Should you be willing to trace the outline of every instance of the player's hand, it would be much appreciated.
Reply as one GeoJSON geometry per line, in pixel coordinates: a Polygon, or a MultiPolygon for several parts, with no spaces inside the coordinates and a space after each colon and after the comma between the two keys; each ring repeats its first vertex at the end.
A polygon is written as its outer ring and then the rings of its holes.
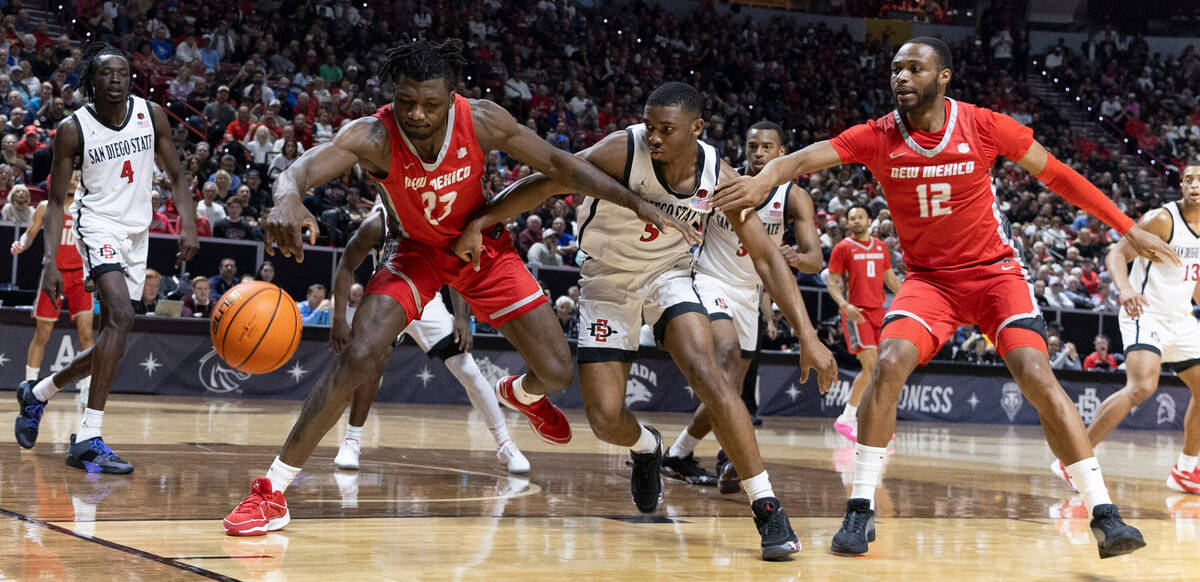
{"type": "Polygon", "coordinates": [[[639,198],[635,212],[644,223],[651,224],[661,232],[669,228],[675,229],[682,234],[690,246],[702,243],[700,234],[690,225],[671,215],[664,212],[657,206],[644,199],[639,198]]]}
{"type": "Polygon", "coordinates": [[[1142,294],[1131,289],[1119,294],[1119,302],[1123,307],[1130,318],[1139,318],[1142,312],[1143,308],[1149,306],[1148,302],[1142,294]]]}
{"type": "Polygon", "coordinates": [[[40,286],[41,292],[45,293],[51,300],[55,310],[59,310],[61,306],[59,300],[62,295],[64,285],[61,273],[54,262],[50,262],[43,267],[40,286]]]}
{"type": "Polygon", "coordinates": [[[470,330],[469,319],[456,317],[455,316],[453,324],[453,341],[463,353],[469,353],[472,347],[473,341],[473,336],[470,330]]]}
{"type": "Polygon", "coordinates": [[[799,261],[799,255],[793,246],[783,243],[779,248],[782,255],[789,267],[795,268],[796,263],[799,261]]]}
{"type": "Polygon", "coordinates": [[[302,228],[309,228],[308,244],[315,245],[319,230],[315,218],[304,206],[298,195],[289,195],[279,200],[271,210],[265,222],[264,235],[264,248],[268,254],[274,256],[276,247],[286,257],[295,257],[297,262],[303,262],[304,257],[302,228]]]}
{"type": "Polygon", "coordinates": [[[15,255],[19,254],[24,251],[26,247],[23,243],[21,238],[19,238],[13,242],[10,249],[11,254],[15,255]]]}
{"type": "MultiPolygon", "coordinates": [[[[772,185],[761,183],[758,179],[748,176],[739,176],[728,182],[717,185],[716,190],[711,199],[711,203],[717,211],[725,212],[731,210],[756,207],[762,203],[770,192],[772,185]]],[[[747,213],[743,213],[743,219],[747,213]]]]}
{"type": "Polygon", "coordinates": [[[863,323],[865,319],[860,308],[850,304],[847,304],[843,310],[844,313],[847,319],[856,324],[863,323]]]}
{"type": "Polygon", "coordinates": [[[778,328],[775,322],[772,318],[768,318],[766,332],[769,339],[773,340],[777,339],[778,335],[778,328]]]}
{"type": "Polygon", "coordinates": [[[198,239],[195,223],[193,220],[191,225],[182,225],[180,234],[178,238],[178,249],[175,266],[179,267],[182,262],[191,260],[195,255],[199,248],[198,239]]]}
{"type": "Polygon", "coordinates": [[[837,378],[837,366],[836,361],[828,348],[820,342],[816,334],[812,333],[806,338],[801,338],[799,342],[800,356],[801,382],[807,382],[810,368],[816,370],[818,388],[821,395],[826,394],[832,387],[837,378]]]}
{"type": "Polygon", "coordinates": [[[471,263],[475,271],[479,271],[482,252],[482,244],[483,242],[481,228],[473,221],[468,223],[461,234],[455,240],[452,245],[452,250],[456,256],[465,262],[471,263]]]}
{"type": "Polygon", "coordinates": [[[350,332],[350,327],[346,320],[342,318],[334,318],[331,324],[329,343],[332,350],[337,353],[341,353],[348,343],[350,332]]]}
{"type": "Polygon", "coordinates": [[[1125,233],[1124,237],[1139,255],[1147,258],[1153,262],[1168,262],[1177,266],[1182,266],[1182,263],[1174,249],[1158,236],[1147,231],[1140,226],[1136,225],[1125,233]]]}

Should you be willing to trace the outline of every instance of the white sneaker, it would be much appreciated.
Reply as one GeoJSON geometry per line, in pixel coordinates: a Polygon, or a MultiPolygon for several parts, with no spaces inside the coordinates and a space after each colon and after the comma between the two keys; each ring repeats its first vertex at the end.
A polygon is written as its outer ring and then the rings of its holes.
{"type": "Polygon", "coordinates": [[[338,469],[351,470],[357,470],[359,467],[360,445],[358,440],[348,438],[344,439],[334,460],[334,464],[338,469]]]}
{"type": "Polygon", "coordinates": [[[342,499],[342,508],[358,508],[358,493],[359,489],[357,473],[335,472],[334,477],[342,499]]]}
{"type": "Polygon", "coordinates": [[[512,440],[506,440],[498,449],[496,455],[501,464],[505,464],[508,472],[513,473],[528,473],[531,468],[530,464],[526,457],[522,454],[512,440]]]}

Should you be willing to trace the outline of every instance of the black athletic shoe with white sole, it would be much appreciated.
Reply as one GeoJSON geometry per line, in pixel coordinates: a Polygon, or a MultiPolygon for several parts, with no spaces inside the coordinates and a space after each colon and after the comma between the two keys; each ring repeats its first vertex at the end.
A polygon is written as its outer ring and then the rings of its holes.
{"type": "Polygon", "coordinates": [[[631,480],[631,491],[634,502],[640,512],[645,513],[653,513],[663,498],[663,484],[661,472],[663,457],[663,446],[661,434],[654,427],[645,427],[653,434],[656,440],[656,446],[653,452],[643,453],[630,452],[632,469],[631,480]]]}
{"type": "Polygon", "coordinates": [[[95,437],[76,443],[76,435],[72,433],[70,446],[65,461],[68,466],[81,469],[89,473],[129,474],[134,470],[133,465],[122,459],[103,442],[102,437],[95,437]]]}
{"type": "Polygon", "coordinates": [[[14,424],[14,432],[17,442],[22,448],[29,449],[35,445],[39,432],[39,426],[46,403],[37,400],[32,391],[38,380],[27,380],[20,383],[16,392],[16,396],[18,403],[18,415],[14,424]]]}
{"type": "Polygon", "coordinates": [[[760,534],[763,560],[779,560],[800,550],[801,546],[791,526],[787,516],[780,506],[779,499],[772,497],[764,497],[752,502],[752,508],[755,524],[760,534]]]}
{"type": "Polygon", "coordinates": [[[667,477],[686,482],[693,485],[710,486],[717,486],[717,476],[703,468],[693,454],[689,454],[685,457],[675,457],[668,455],[662,459],[662,474],[667,477]]]}
{"type": "Polygon", "coordinates": [[[1099,554],[1101,559],[1127,554],[1144,547],[1146,544],[1140,531],[1134,527],[1123,522],[1115,505],[1111,504],[1099,504],[1093,510],[1093,518],[1090,523],[1091,529],[1097,540],[1099,554]]]}
{"type": "Polygon", "coordinates": [[[831,544],[831,551],[836,554],[843,554],[854,555],[867,553],[868,543],[875,540],[874,512],[870,507],[870,499],[854,498],[849,500],[841,529],[834,537],[831,544]]]}

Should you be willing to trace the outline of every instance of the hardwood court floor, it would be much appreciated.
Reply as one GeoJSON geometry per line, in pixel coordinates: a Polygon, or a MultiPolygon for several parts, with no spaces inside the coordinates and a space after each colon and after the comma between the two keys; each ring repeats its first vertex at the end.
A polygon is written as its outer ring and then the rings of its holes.
{"type": "MultiPolygon", "coordinates": [[[[49,404],[37,448],[24,452],[4,433],[0,447],[0,581],[7,580],[426,580],[845,580],[864,576],[886,580],[1193,580],[1200,579],[1195,556],[1200,548],[1200,498],[1167,490],[1162,483],[1182,441],[1179,434],[1121,430],[1099,450],[1102,464],[1124,515],[1144,532],[1150,547],[1130,556],[1100,561],[1078,499],[1047,470],[1051,457],[1037,427],[902,423],[879,497],[878,539],[864,558],[835,557],[827,551],[847,497],[852,447],[831,429],[831,420],[769,418],[758,434],[771,477],[805,549],[788,563],[766,563],[758,560],[758,542],[744,494],[721,496],[716,490],[668,482],[663,505],[652,517],[639,516],[630,501],[625,451],[597,442],[579,411],[569,411],[576,435],[565,448],[542,444],[514,412],[508,419],[513,434],[534,468],[527,478],[509,476],[496,463],[493,443],[478,414],[465,407],[377,405],[366,427],[362,468],[356,473],[333,470],[332,457],[345,424],[332,431],[287,494],[293,520],[285,530],[256,538],[226,538],[219,521],[247,492],[252,477],[263,474],[299,411],[299,402],[115,396],[105,422],[106,441],[138,468],[131,476],[87,475],[64,465],[65,444],[78,419],[72,393],[49,404]]],[[[641,414],[672,440],[688,418],[679,414],[641,414]]],[[[17,409],[11,392],[0,392],[0,418],[9,423],[17,409]]],[[[708,464],[717,444],[709,438],[696,453],[708,464]]]]}

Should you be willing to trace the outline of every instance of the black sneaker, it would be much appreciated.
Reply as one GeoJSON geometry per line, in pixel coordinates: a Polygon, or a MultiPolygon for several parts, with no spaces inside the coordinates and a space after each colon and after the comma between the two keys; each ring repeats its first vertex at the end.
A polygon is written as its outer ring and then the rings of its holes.
{"type": "Polygon", "coordinates": [[[756,415],[751,415],[751,421],[753,426],[757,427],[762,426],[763,422],[761,418],[756,415]]]}
{"type": "Polygon", "coordinates": [[[76,434],[71,434],[71,443],[65,460],[68,466],[84,470],[90,473],[100,473],[127,474],[133,472],[133,465],[122,459],[105,444],[101,437],[95,437],[76,443],[76,434]]]}
{"type": "Polygon", "coordinates": [[[720,493],[725,494],[731,494],[739,492],[741,489],[740,479],[737,472],[732,463],[725,454],[723,449],[719,449],[717,457],[716,471],[719,476],[717,483],[720,493]]]}
{"type": "Polygon", "coordinates": [[[703,468],[695,458],[693,454],[689,454],[685,457],[673,457],[668,455],[663,457],[661,472],[665,476],[692,484],[704,486],[717,486],[717,476],[703,468]]]}
{"type": "Polygon", "coordinates": [[[761,543],[763,560],[780,560],[789,555],[799,551],[801,546],[778,499],[773,497],[764,497],[752,502],[752,509],[756,526],[762,539],[761,543]]]}
{"type": "Polygon", "coordinates": [[[645,427],[653,434],[656,440],[656,447],[653,453],[641,453],[629,452],[632,460],[631,491],[634,502],[640,512],[645,513],[653,513],[663,498],[663,486],[662,477],[660,473],[663,459],[663,447],[661,434],[654,427],[645,427]]]}
{"type": "Polygon", "coordinates": [[[29,449],[35,445],[39,430],[39,426],[46,403],[38,400],[33,393],[33,388],[37,385],[38,380],[27,380],[20,383],[16,392],[16,396],[19,407],[19,413],[14,425],[14,432],[17,442],[22,448],[29,449]]]}
{"type": "Polygon", "coordinates": [[[1097,540],[1099,554],[1101,559],[1127,554],[1141,548],[1146,545],[1141,532],[1134,527],[1123,522],[1115,505],[1111,504],[1099,504],[1093,510],[1093,518],[1090,523],[1091,529],[1097,540]]]}
{"type": "Polygon", "coordinates": [[[868,542],[875,541],[874,512],[870,507],[870,500],[860,498],[849,499],[841,530],[832,538],[831,551],[836,554],[865,554],[868,549],[868,542]]]}

